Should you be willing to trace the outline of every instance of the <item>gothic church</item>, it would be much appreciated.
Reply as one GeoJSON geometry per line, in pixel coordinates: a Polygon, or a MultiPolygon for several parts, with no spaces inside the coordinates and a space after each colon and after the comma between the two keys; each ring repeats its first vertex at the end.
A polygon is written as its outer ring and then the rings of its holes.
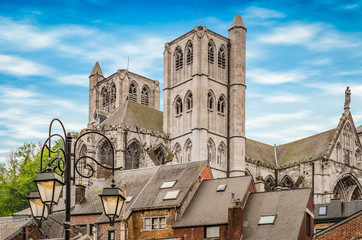
{"type": "MultiPolygon", "coordinates": [[[[245,65],[246,29],[240,15],[236,15],[227,38],[216,33],[203,26],[199,26],[174,40],[165,44],[164,55],[164,67],[163,112],[160,111],[160,93],[159,82],[123,69],[107,77],[103,75],[100,65],[96,63],[89,77],[89,122],[87,128],[80,132],[95,130],[106,135],[113,143],[117,165],[127,170],[154,166],[164,164],[177,164],[186,162],[207,160],[215,178],[249,175],[253,176],[254,182],[267,192],[280,188],[311,188],[315,203],[328,203],[330,199],[338,197],[345,201],[362,199],[362,157],[361,152],[362,126],[356,128],[347,102],[337,127],[325,132],[293,142],[277,146],[268,145],[245,137],[245,65]]],[[[98,135],[79,140],[79,156],[86,155],[99,160],[104,166],[111,163],[111,146],[98,135]]],[[[96,178],[103,178],[107,177],[107,170],[98,169],[96,178]]],[[[77,179],[79,184],[90,185],[92,180],[77,179]]],[[[88,171],[85,167],[79,171],[88,171]]]]}

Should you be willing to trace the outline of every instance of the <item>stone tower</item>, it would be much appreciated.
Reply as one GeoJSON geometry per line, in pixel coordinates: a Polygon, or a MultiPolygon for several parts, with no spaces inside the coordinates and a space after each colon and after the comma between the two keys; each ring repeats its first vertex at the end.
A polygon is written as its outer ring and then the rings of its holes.
{"type": "Polygon", "coordinates": [[[197,26],[191,31],[170,42],[165,44],[164,57],[164,111],[163,130],[170,138],[173,151],[175,155],[176,162],[186,162],[200,160],[209,160],[214,173],[215,177],[226,177],[229,171],[231,176],[243,175],[245,156],[245,41],[246,29],[240,16],[237,14],[229,31],[229,38],[224,37],[208,29],[204,26],[197,26]]]}

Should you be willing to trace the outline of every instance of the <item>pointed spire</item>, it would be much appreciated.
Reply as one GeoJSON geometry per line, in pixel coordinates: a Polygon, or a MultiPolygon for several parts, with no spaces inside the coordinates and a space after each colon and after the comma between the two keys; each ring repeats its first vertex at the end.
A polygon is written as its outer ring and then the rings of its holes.
{"type": "Polygon", "coordinates": [[[241,14],[237,14],[234,19],[230,29],[228,30],[230,30],[234,28],[238,28],[240,27],[246,29],[246,28],[240,15],[241,14]]]}
{"type": "Polygon", "coordinates": [[[103,74],[98,61],[95,63],[95,64],[93,69],[90,75],[91,76],[96,75],[94,74],[98,74],[98,75],[103,77],[103,74]]]}

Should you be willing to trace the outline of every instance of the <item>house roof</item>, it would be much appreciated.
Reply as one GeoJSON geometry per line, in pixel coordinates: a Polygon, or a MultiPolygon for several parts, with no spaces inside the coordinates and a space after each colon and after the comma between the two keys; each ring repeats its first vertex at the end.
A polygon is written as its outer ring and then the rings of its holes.
{"type": "Polygon", "coordinates": [[[163,121],[163,113],[155,109],[138,103],[130,100],[124,102],[108,116],[108,118],[102,122],[99,126],[123,124],[127,126],[135,126],[149,130],[156,131],[162,131],[163,121]]]}
{"type": "Polygon", "coordinates": [[[23,227],[26,226],[30,225],[34,221],[30,218],[22,218],[18,219],[18,218],[7,217],[6,219],[2,218],[0,218],[0,233],[1,239],[6,240],[14,238],[14,237],[20,233],[21,233],[23,227]]]}
{"type": "Polygon", "coordinates": [[[247,193],[247,190],[252,181],[250,176],[243,177],[237,177],[220,179],[204,180],[201,184],[183,215],[180,219],[175,222],[172,228],[178,228],[182,227],[227,224],[228,220],[228,208],[234,205],[234,201],[238,199],[242,200],[247,193]],[[227,184],[225,191],[217,192],[218,185],[227,184]]]}
{"type": "Polygon", "coordinates": [[[350,216],[355,213],[362,210],[362,200],[359,200],[347,202],[343,202],[339,199],[332,199],[330,203],[322,204],[315,204],[314,209],[315,217],[315,221],[319,221],[319,220],[323,221],[325,219],[333,219],[340,220],[341,218],[345,218],[350,216]],[[326,214],[324,215],[319,215],[319,208],[321,207],[326,207],[326,214]]]}
{"type": "Polygon", "coordinates": [[[302,225],[302,223],[311,192],[309,189],[299,189],[295,190],[279,191],[271,192],[251,193],[244,208],[243,216],[244,226],[243,231],[244,239],[252,240],[269,239],[297,239],[302,225]],[[258,225],[261,215],[272,215],[277,214],[274,224],[262,225],[258,225]]]}

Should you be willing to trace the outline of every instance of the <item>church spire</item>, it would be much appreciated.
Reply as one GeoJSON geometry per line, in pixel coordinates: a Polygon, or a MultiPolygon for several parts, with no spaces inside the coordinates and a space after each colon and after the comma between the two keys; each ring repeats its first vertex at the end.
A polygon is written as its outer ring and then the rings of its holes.
{"type": "Polygon", "coordinates": [[[95,63],[95,64],[93,69],[90,75],[91,76],[96,75],[94,74],[98,74],[98,76],[102,76],[103,78],[103,74],[98,61],[95,63]]]}
{"type": "Polygon", "coordinates": [[[241,14],[237,14],[234,19],[230,29],[229,28],[229,32],[231,29],[240,27],[246,29],[246,28],[240,15],[241,14]]]}

